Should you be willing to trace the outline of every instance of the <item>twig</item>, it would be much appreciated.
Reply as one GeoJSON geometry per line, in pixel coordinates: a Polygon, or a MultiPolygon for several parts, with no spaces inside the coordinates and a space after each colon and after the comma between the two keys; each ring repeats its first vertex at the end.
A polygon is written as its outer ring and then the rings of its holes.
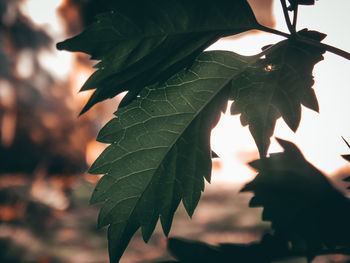
{"type": "Polygon", "coordinates": [[[297,19],[298,13],[298,5],[296,5],[293,11],[293,22],[292,27],[293,25],[294,30],[296,30],[297,19]]]}
{"type": "Polygon", "coordinates": [[[264,25],[260,25],[255,29],[260,30],[266,32],[276,34],[274,35],[279,35],[284,37],[289,38],[291,35],[287,33],[274,29],[268,27],[262,26],[264,25]]]}
{"type": "MultiPolygon", "coordinates": [[[[296,35],[298,40],[305,43],[321,48],[325,49],[327,51],[340,56],[348,60],[350,60],[350,53],[330,45],[319,42],[319,41],[304,37],[297,34],[296,35]]],[[[284,37],[289,38],[292,36],[289,34],[281,31],[266,27],[262,25],[258,25],[260,26],[255,29],[259,30],[277,35],[283,36],[284,37]]]]}
{"type": "Polygon", "coordinates": [[[326,49],[325,50],[337,55],[338,55],[348,60],[350,60],[350,53],[330,45],[322,43],[318,41],[314,40],[310,38],[302,37],[299,34],[297,40],[320,48],[326,49]]]}
{"type": "Polygon", "coordinates": [[[292,26],[288,12],[288,10],[285,0],[280,0],[282,7],[286,23],[289,30],[291,34],[295,34],[295,28],[292,26]]]}

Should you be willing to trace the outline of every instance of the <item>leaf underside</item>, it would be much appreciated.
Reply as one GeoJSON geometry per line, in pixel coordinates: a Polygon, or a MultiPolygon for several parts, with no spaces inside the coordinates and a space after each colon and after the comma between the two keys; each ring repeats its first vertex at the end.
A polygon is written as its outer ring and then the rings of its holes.
{"type": "Polygon", "coordinates": [[[283,236],[284,238],[297,244],[301,242],[309,248],[313,249],[320,248],[325,245],[331,248],[338,246],[350,246],[350,230],[349,226],[350,218],[350,201],[331,185],[325,176],[308,162],[304,158],[298,148],[290,142],[279,139],[277,140],[284,149],[283,153],[270,154],[270,157],[254,161],[250,165],[259,172],[255,179],[248,183],[241,191],[254,191],[254,196],[249,203],[251,207],[261,206],[264,208],[263,213],[263,220],[271,221],[276,234],[283,236]]]}
{"type": "MultiPolygon", "coordinates": [[[[277,119],[281,116],[290,128],[295,132],[299,125],[301,117],[301,104],[315,111],[318,111],[318,102],[314,91],[312,87],[314,83],[312,72],[314,65],[323,59],[324,50],[299,42],[294,39],[289,39],[276,44],[277,48],[266,55],[266,58],[258,60],[255,64],[251,65],[246,71],[235,78],[232,82],[231,97],[234,101],[231,107],[231,114],[241,114],[241,121],[242,125],[249,125],[249,129],[256,143],[261,157],[266,156],[267,152],[277,119]]],[[[298,34],[320,41],[325,37],[325,35],[315,31],[302,30],[298,34]]]]}
{"type": "Polygon", "coordinates": [[[135,98],[138,93],[146,86],[165,81],[171,76],[185,67],[190,67],[196,57],[206,48],[222,36],[232,35],[256,28],[258,24],[250,7],[246,0],[222,0],[216,1],[190,0],[151,0],[147,1],[131,0],[104,0],[101,4],[106,5],[105,9],[110,11],[97,16],[97,20],[79,35],[57,44],[57,49],[82,52],[92,55],[90,59],[101,60],[96,66],[97,70],[87,81],[81,90],[87,90],[96,89],[83,109],[81,114],[85,112],[95,104],[106,99],[111,98],[124,91],[128,91],[121,104],[125,105],[135,98]]]}
{"type": "Polygon", "coordinates": [[[235,53],[222,51],[205,52],[197,58],[191,68],[180,72],[161,85],[150,86],[143,89],[138,98],[115,113],[116,117],[109,122],[101,131],[98,137],[99,142],[112,143],[100,156],[91,167],[90,172],[96,174],[105,174],[98,183],[91,199],[91,203],[105,202],[99,214],[99,227],[109,225],[109,249],[111,262],[118,261],[135,231],[140,227],[145,241],[149,240],[159,217],[165,234],[169,232],[173,216],[181,199],[189,215],[193,213],[204,187],[204,178],[210,182],[211,166],[210,131],[217,122],[221,112],[225,109],[227,103],[229,91],[229,84],[232,78],[248,66],[248,59],[235,53]]]}

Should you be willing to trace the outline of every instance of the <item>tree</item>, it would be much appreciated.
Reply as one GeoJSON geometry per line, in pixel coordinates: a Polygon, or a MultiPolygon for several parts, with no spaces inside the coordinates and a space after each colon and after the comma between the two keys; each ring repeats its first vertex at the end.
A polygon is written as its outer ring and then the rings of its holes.
{"type": "Polygon", "coordinates": [[[322,33],[306,29],[296,32],[296,25],[299,5],[313,5],[314,1],[289,1],[289,8],[285,0],[281,0],[289,34],[260,25],[256,19],[248,3],[244,0],[222,0],[215,2],[198,0],[106,1],[100,2],[106,11],[97,16],[95,21],[80,34],[57,45],[58,49],[83,52],[91,55],[91,59],[99,60],[95,71],[80,90],[95,90],[89,101],[82,110],[82,114],[99,102],[115,96],[121,92],[128,91],[111,121],[100,131],[97,141],[110,144],[90,168],[90,173],[104,175],[97,185],[91,199],[92,204],[104,202],[97,221],[100,227],[108,226],[109,253],[111,262],[118,262],[135,231],[141,228],[144,241],[148,241],[159,218],[165,235],[169,233],[174,213],[182,200],[188,214],[192,216],[204,187],[204,180],[210,181],[212,151],[209,144],[210,131],[216,124],[229,99],[234,101],[231,108],[231,114],[240,114],[242,125],[248,125],[259,151],[260,159],[250,164],[259,172],[258,176],[242,190],[255,192],[250,205],[264,207],[263,219],[271,221],[274,235],[264,237],[260,243],[243,246],[231,244],[212,247],[202,243],[169,240],[169,249],[180,262],[222,262],[231,262],[235,257],[246,262],[269,262],[273,259],[305,254],[311,261],[315,255],[334,252],[349,253],[350,238],[349,231],[349,200],[331,186],[323,174],[307,162],[294,144],[280,139],[279,143],[285,149],[284,153],[266,156],[277,118],[281,117],[293,131],[297,131],[301,116],[301,104],[318,112],[318,102],[312,87],[314,83],[312,73],[314,65],[323,59],[324,51],[332,52],[350,60],[350,53],[320,42],[327,36],[322,33]],[[254,29],[280,35],[287,38],[276,44],[263,47],[261,53],[253,56],[244,56],[228,51],[202,51],[223,36],[230,36],[254,29]],[[333,227],[329,227],[330,213],[335,214],[342,222],[333,227]],[[293,15],[293,21],[289,17],[290,11],[293,15]]]}

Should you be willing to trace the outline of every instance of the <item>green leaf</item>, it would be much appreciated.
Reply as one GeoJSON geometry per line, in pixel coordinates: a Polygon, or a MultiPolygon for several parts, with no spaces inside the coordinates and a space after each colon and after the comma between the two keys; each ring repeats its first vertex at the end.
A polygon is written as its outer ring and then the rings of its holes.
{"type": "Polygon", "coordinates": [[[211,167],[210,131],[217,122],[221,112],[225,109],[228,100],[229,84],[232,78],[249,65],[251,59],[230,52],[219,51],[204,53],[197,58],[190,70],[183,70],[171,78],[163,85],[146,87],[135,100],[115,113],[116,117],[109,122],[101,131],[98,137],[99,142],[112,143],[100,156],[91,167],[90,172],[96,174],[105,174],[97,185],[90,203],[104,202],[98,219],[99,226],[110,225],[108,233],[110,258],[112,262],[118,261],[135,231],[140,227],[145,241],[149,239],[159,217],[165,234],[169,232],[173,216],[181,200],[191,217],[204,188],[204,178],[210,182],[211,167]]]}
{"type": "MultiPolygon", "coordinates": [[[[258,60],[255,64],[250,66],[246,71],[235,78],[232,82],[231,97],[234,101],[231,108],[231,114],[241,114],[241,121],[242,125],[249,125],[250,130],[259,150],[260,156],[266,156],[268,148],[270,144],[270,138],[273,134],[276,120],[281,116],[290,128],[295,132],[299,125],[301,117],[301,104],[315,111],[318,111],[318,103],[312,86],[314,83],[312,72],[314,65],[323,59],[324,50],[298,41],[292,38],[278,43],[273,51],[269,52],[264,59],[258,60]]],[[[301,30],[298,34],[321,41],[326,35],[313,31],[301,30]]]]}
{"type": "Polygon", "coordinates": [[[331,248],[337,246],[350,246],[350,230],[349,226],[350,218],[350,200],[337,190],[332,185],[323,174],[308,162],[307,162],[298,148],[290,142],[278,139],[279,144],[283,147],[284,153],[279,153],[271,154],[270,157],[251,162],[250,165],[259,172],[255,179],[248,183],[241,191],[254,191],[254,196],[249,203],[251,207],[261,206],[264,208],[263,213],[263,220],[267,220],[272,222],[272,228],[275,229],[277,235],[281,236],[299,246],[304,246],[304,249],[318,249],[325,245],[331,248]]]}
{"type": "Polygon", "coordinates": [[[217,1],[189,0],[155,0],[141,1],[137,0],[117,1],[105,0],[101,4],[106,5],[105,9],[110,11],[97,16],[97,21],[80,34],[63,42],[57,44],[57,49],[82,52],[92,55],[91,59],[101,60],[96,66],[97,70],[87,81],[81,90],[96,89],[81,113],[85,112],[95,104],[106,99],[111,98],[124,91],[129,91],[123,100],[122,105],[129,103],[145,86],[164,81],[180,70],[191,65],[196,57],[206,48],[222,36],[232,35],[256,28],[258,24],[251,9],[246,0],[223,0],[217,1]]]}

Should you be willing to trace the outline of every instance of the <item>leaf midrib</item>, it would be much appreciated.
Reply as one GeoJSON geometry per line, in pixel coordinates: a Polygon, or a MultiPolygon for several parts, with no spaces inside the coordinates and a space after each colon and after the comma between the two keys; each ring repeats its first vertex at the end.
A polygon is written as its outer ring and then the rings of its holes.
{"type": "MultiPolygon", "coordinates": [[[[145,194],[153,179],[154,174],[156,174],[162,163],[176,143],[181,137],[184,132],[191,124],[196,118],[211,101],[221,92],[223,88],[227,86],[229,82],[233,79],[234,76],[239,74],[243,72],[250,63],[248,62],[247,61],[245,66],[237,72],[234,72],[225,82],[220,89],[217,89],[206,103],[203,104],[193,116],[194,116],[191,121],[187,124],[181,132],[181,134],[179,131],[179,136],[177,136],[169,146],[168,149],[164,155],[164,158],[160,159],[160,160],[156,166],[155,171],[144,189],[135,205],[130,212],[128,217],[134,213],[136,208],[138,205],[144,194],[145,194]]],[[[216,63],[226,67],[228,66],[215,61],[216,63]]],[[[218,79],[225,79],[227,78],[215,78],[218,79]]],[[[108,215],[111,213],[112,209],[111,210],[108,214],[108,215]]],[[[195,80],[202,80],[202,78],[195,80]]],[[[122,177],[126,179],[127,176],[122,177]]],[[[203,61],[201,62],[205,62],[207,61],[203,61]]]]}

